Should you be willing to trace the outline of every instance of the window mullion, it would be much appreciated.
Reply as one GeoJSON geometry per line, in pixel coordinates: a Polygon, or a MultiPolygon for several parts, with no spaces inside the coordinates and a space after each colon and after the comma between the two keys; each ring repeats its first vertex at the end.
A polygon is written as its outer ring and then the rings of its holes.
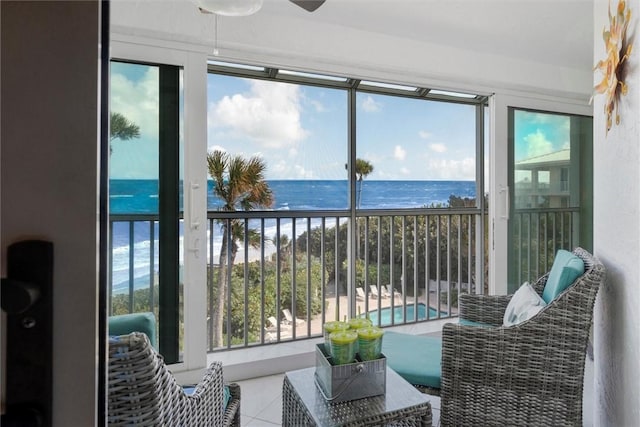
{"type": "Polygon", "coordinates": [[[179,256],[179,158],[179,68],[174,66],[159,65],[159,84],[160,88],[159,105],[159,164],[160,168],[159,181],[159,303],[159,343],[160,351],[167,363],[175,363],[179,361],[179,268],[178,264],[179,256]]]}

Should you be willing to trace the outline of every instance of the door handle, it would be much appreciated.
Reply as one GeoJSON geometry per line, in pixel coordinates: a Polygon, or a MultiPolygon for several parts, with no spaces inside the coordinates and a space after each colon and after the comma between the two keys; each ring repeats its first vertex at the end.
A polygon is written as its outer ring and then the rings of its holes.
{"type": "Polygon", "coordinates": [[[7,278],[3,278],[0,284],[1,292],[1,307],[7,314],[6,371],[6,411],[0,421],[1,426],[47,427],[52,425],[53,321],[53,246],[51,242],[36,240],[27,240],[11,244],[7,249],[7,278]]]}
{"type": "Polygon", "coordinates": [[[501,186],[500,191],[499,189],[499,194],[504,194],[504,203],[502,215],[499,217],[502,219],[509,220],[510,214],[510,198],[509,187],[507,186],[501,186]]]}

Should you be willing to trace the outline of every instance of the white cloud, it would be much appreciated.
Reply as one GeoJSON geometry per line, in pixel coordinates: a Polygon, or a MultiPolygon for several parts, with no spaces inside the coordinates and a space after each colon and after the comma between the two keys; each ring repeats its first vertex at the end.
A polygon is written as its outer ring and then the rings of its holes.
{"type": "Polygon", "coordinates": [[[295,165],[294,167],[295,175],[297,178],[302,179],[312,179],[313,177],[313,172],[309,170],[306,170],[303,166],[299,165],[295,165]]]}
{"type": "Polygon", "coordinates": [[[284,159],[280,159],[271,166],[271,164],[269,168],[274,175],[280,177],[285,177],[288,179],[314,179],[314,174],[312,170],[305,169],[302,165],[292,163],[292,161],[284,159]]]}
{"type": "Polygon", "coordinates": [[[445,159],[430,159],[429,164],[428,171],[431,179],[460,180],[475,180],[475,158],[465,158],[461,160],[445,159]]]}
{"type": "Polygon", "coordinates": [[[314,108],[316,112],[320,113],[327,112],[328,110],[324,105],[324,104],[319,101],[315,100],[310,100],[309,102],[314,108]]]}
{"type": "Polygon", "coordinates": [[[447,147],[442,143],[433,143],[429,145],[430,150],[439,153],[443,153],[447,151],[447,147]]]}
{"type": "Polygon", "coordinates": [[[159,73],[157,67],[150,67],[138,81],[129,80],[125,75],[118,73],[113,73],[110,80],[111,88],[111,95],[110,99],[111,111],[116,112],[121,114],[140,127],[140,133],[142,138],[149,137],[157,138],[158,134],[159,100],[159,84],[158,86],[159,73]]]}
{"type": "Polygon", "coordinates": [[[538,128],[535,133],[531,133],[524,137],[524,140],[527,144],[527,157],[534,157],[550,153],[554,150],[552,142],[547,139],[545,134],[538,128]]]}
{"type": "Polygon", "coordinates": [[[400,145],[396,145],[394,149],[394,158],[398,160],[404,160],[406,157],[406,150],[402,147],[400,145]]]}
{"type": "Polygon", "coordinates": [[[375,101],[371,96],[368,96],[362,101],[361,106],[364,111],[369,113],[381,111],[382,105],[381,103],[375,101]]]}
{"type": "Polygon", "coordinates": [[[401,174],[407,176],[411,174],[409,173],[411,173],[409,169],[405,167],[402,167],[400,170],[400,172],[401,174]]]}
{"type": "Polygon", "coordinates": [[[430,132],[424,131],[419,131],[418,135],[419,135],[420,138],[424,139],[428,139],[433,135],[430,132]]]}
{"type": "Polygon", "coordinates": [[[226,153],[227,151],[225,148],[219,145],[213,145],[209,147],[208,146],[208,151],[211,152],[216,151],[220,151],[226,153]]]}
{"type": "Polygon", "coordinates": [[[270,169],[271,169],[279,176],[284,174],[287,169],[287,163],[286,161],[281,159],[276,163],[270,165],[270,169]]]}
{"type": "Polygon", "coordinates": [[[251,82],[251,88],[249,94],[236,94],[232,96],[225,96],[216,103],[210,104],[208,119],[209,127],[213,129],[220,128],[227,128],[234,137],[247,137],[257,142],[264,148],[276,149],[294,146],[308,135],[302,127],[300,119],[301,105],[301,94],[299,86],[284,83],[255,80],[251,82]]]}
{"type": "Polygon", "coordinates": [[[525,111],[517,111],[518,116],[517,120],[531,124],[546,125],[550,125],[562,130],[567,131],[570,129],[570,118],[569,116],[550,113],[533,112],[525,111]]]}

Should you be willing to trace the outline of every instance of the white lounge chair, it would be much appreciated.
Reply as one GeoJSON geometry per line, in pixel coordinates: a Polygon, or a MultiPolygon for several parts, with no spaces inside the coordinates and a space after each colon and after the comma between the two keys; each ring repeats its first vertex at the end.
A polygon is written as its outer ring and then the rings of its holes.
{"type": "Polygon", "coordinates": [[[357,292],[356,298],[359,300],[366,300],[366,295],[362,287],[356,287],[356,294],[357,292]]]}
{"type": "MultiPolygon", "coordinates": [[[[282,311],[284,315],[287,322],[291,325],[293,324],[294,320],[293,316],[289,309],[283,309],[282,311]]],[[[295,324],[297,325],[301,325],[305,323],[305,320],[303,319],[296,318],[295,320],[295,324]]]]}
{"type": "MultiPolygon", "coordinates": [[[[271,316],[267,318],[267,324],[269,325],[265,326],[265,330],[269,332],[273,332],[277,331],[278,325],[278,320],[273,316],[271,316]]],[[[285,323],[280,323],[280,329],[283,330],[289,330],[291,326],[285,323]]]]}
{"type": "Polygon", "coordinates": [[[373,285],[370,285],[370,291],[373,298],[378,298],[382,297],[385,298],[389,298],[387,297],[389,296],[379,292],[377,286],[373,285]]]}
{"type": "Polygon", "coordinates": [[[393,291],[394,298],[402,298],[402,294],[394,289],[393,288],[391,285],[387,285],[387,286],[382,285],[381,287],[383,294],[385,294],[390,297],[391,295],[391,291],[393,291]]]}
{"type": "MultiPolygon", "coordinates": [[[[278,337],[276,331],[268,331],[266,327],[265,330],[265,342],[269,343],[277,341],[278,337]]],[[[292,336],[289,328],[285,329],[281,329],[280,334],[280,340],[283,340],[290,339],[292,336]]]]}

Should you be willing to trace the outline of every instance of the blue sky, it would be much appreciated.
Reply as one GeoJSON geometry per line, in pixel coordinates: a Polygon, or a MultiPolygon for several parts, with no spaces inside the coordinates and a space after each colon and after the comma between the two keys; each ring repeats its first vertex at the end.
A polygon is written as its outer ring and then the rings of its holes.
{"type": "Polygon", "coordinates": [[[542,155],[569,148],[570,140],[570,116],[520,110],[516,110],[514,114],[514,119],[515,145],[514,156],[516,162],[525,159],[542,155]]]}
{"type": "Polygon", "coordinates": [[[122,114],[140,127],[140,138],[127,141],[114,140],[111,142],[112,152],[110,159],[110,178],[158,178],[158,153],[159,75],[157,67],[142,65],[128,64],[112,62],[111,67],[111,111],[122,114]]]}
{"type": "MultiPolygon", "coordinates": [[[[236,154],[261,156],[267,164],[267,178],[272,179],[346,179],[345,166],[348,154],[347,93],[343,90],[322,88],[267,81],[241,79],[210,74],[208,87],[209,111],[208,149],[219,149],[236,154]]],[[[432,179],[473,180],[475,176],[475,107],[364,93],[358,93],[356,101],[357,157],[371,161],[375,170],[366,179],[393,180],[419,180],[432,179]]]]}
{"type": "MultiPolygon", "coordinates": [[[[342,90],[216,75],[208,75],[208,150],[219,149],[235,154],[262,156],[267,166],[266,179],[324,179],[339,180],[348,178],[345,168],[348,152],[347,93],[342,90]]],[[[357,157],[370,161],[375,168],[368,180],[475,180],[475,114],[473,106],[372,94],[359,92],[356,101],[357,157]]],[[[112,178],[156,178],[158,174],[157,160],[158,116],[158,69],[151,66],[111,63],[111,109],[123,114],[140,127],[141,138],[131,141],[113,141],[110,171],[112,178]]],[[[518,111],[516,115],[516,160],[557,150],[568,145],[568,121],[567,117],[518,111]]]]}

